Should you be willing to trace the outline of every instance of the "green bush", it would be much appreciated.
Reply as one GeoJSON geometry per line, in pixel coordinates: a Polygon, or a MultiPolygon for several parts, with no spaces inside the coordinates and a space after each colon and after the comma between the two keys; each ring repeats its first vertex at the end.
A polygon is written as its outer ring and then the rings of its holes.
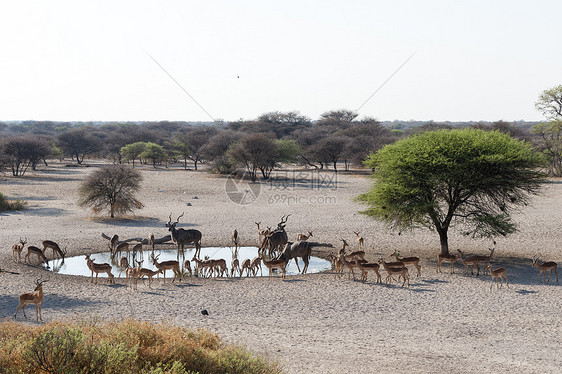
{"type": "Polygon", "coordinates": [[[24,209],[27,204],[27,202],[23,200],[18,199],[16,200],[8,200],[6,196],[4,194],[0,193],[0,211],[11,211],[20,210],[24,209]]]}
{"type": "Polygon", "coordinates": [[[26,326],[13,321],[0,323],[0,373],[147,373],[156,374],[171,373],[176,374],[203,373],[281,373],[279,363],[266,362],[263,358],[255,356],[242,347],[227,345],[221,342],[218,336],[206,330],[198,330],[194,331],[167,325],[129,320],[123,322],[103,324],[93,323],[61,323],[54,322],[40,326],[26,326]]]}

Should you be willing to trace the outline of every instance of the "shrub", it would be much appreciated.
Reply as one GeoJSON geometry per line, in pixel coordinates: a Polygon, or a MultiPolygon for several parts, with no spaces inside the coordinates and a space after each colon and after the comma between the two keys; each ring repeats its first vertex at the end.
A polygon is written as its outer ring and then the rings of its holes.
{"type": "Polygon", "coordinates": [[[18,199],[16,200],[8,200],[4,194],[0,193],[0,211],[11,211],[20,210],[24,209],[27,204],[27,202],[23,200],[18,199]]]}
{"type": "Polygon", "coordinates": [[[54,322],[40,326],[29,326],[10,321],[0,323],[0,372],[13,373],[27,372],[40,373],[171,373],[177,374],[198,373],[281,373],[279,363],[272,363],[253,355],[243,348],[224,344],[217,335],[205,330],[189,330],[173,326],[128,320],[120,323],[96,324],[98,323],[66,323],[54,322]]]}

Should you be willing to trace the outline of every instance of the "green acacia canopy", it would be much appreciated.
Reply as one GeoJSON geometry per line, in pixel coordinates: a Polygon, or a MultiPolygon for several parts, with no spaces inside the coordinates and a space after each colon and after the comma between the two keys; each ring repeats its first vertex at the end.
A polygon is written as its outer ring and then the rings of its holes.
{"type": "Polygon", "coordinates": [[[424,227],[437,231],[440,237],[441,253],[448,254],[448,228],[456,224],[462,224],[467,234],[482,237],[492,237],[516,232],[516,226],[509,215],[518,207],[527,204],[530,195],[537,194],[545,177],[539,169],[543,164],[543,160],[528,143],[522,142],[496,131],[489,132],[475,129],[430,131],[398,141],[369,156],[364,163],[373,169],[373,176],[376,182],[368,193],[359,196],[358,200],[369,206],[363,213],[385,222],[397,229],[424,227]]]}

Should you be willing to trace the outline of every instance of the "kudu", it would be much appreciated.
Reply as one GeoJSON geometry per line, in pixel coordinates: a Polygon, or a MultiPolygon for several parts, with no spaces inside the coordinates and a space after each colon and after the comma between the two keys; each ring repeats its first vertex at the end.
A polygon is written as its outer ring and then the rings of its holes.
{"type": "Polygon", "coordinates": [[[171,214],[170,214],[168,223],[166,223],[166,227],[168,227],[171,234],[172,241],[178,246],[178,254],[181,248],[182,253],[183,252],[185,244],[189,244],[193,243],[196,248],[195,257],[199,258],[200,254],[202,233],[199,230],[191,229],[186,230],[181,228],[177,230],[176,226],[180,219],[184,214],[183,212],[177,219],[173,224],[171,221],[171,214]]]}
{"type": "Polygon", "coordinates": [[[19,304],[13,317],[16,318],[19,309],[21,309],[25,318],[27,319],[25,312],[25,307],[29,304],[34,304],[36,309],[36,316],[38,321],[41,320],[42,322],[41,309],[41,304],[43,300],[43,289],[42,287],[43,283],[47,282],[48,280],[41,281],[41,278],[36,280],[36,286],[34,292],[28,293],[24,293],[19,295],[19,304]]]}
{"type": "Polygon", "coordinates": [[[292,258],[296,263],[299,272],[301,272],[298,261],[298,257],[301,257],[304,263],[302,274],[305,274],[308,268],[309,262],[311,255],[312,248],[317,247],[323,246],[327,246],[326,244],[313,242],[303,241],[298,241],[294,242],[287,242],[282,252],[279,257],[279,259],[284,260],[288,264],[292,258]]]}
{"type": "Polygon", "coordinates": [[[270,257],[274,251],[281,251],[283,247],[288,243],[288,237],[285,228],[287,220],[290,215],[289,215],[281,217],[281,221],[277,224],[277,229],[270,233],[265,239],[261,247],[261,251],[268,249],[270,257]]]}

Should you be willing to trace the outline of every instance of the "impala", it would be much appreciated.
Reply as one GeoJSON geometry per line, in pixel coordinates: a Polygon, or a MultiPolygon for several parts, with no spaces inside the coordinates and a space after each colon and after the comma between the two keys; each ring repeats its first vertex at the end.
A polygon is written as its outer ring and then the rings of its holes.
{"type": "Polygon", "coordinates": [[[282,279],[285,279],[286,275],[286,267],[287,263],[286,261],[282,259],[278,259],[268,260],[262,255],[262,257],[260,258],[264,265],[268,268],[269,273],[269,277],[271,280],[273,269],[280,269],[282,273],[282,279]]]}
{"type": "Polygon", "coordinates": [[[57,255],[64,260],[64,259],[66,255],[66,250],[61,250],[59,246],[56,242],[48,240],[46,240],[42,242],[43,248],[42,250],[44,255],[46,256],[46,252],[48,248],[52,248],[53,257],[57,257],[55,256],[57,255]]]}
{"type": "Polygon", "coordinates": [[[407,280],[408,284],[408,288],[410,286],[409,283],[409,278],[408,271],[407,267],[406,267],[402,265],[402,267],[395,267],[389,266],[390,264],[385,262],[382,258],[378,262],[383,265],[383,267],[387,273],[388,274],[386,278],[386,283],[389,284],[391,279],[392,279],[392,275],[397,274],[399,274],[398,280],[402,277],[404,281],[402,285],[402,287],[403,287],[407,280]]]}
{"type": "Polygon", "coordinates": [[[20,262],[21,264],[21,253],[23,250],[26,243],[27,245],[27,239],[26,237],[25,241],[20,238],[19,243],[17,243],[12,246],[13,256],[14,262],[20,262]],[[17,261],[16,258],[16,254],[17,256],[17,261]]]}
{"type": "Polygon", "coordinates": [[[452,255],[448,254],[444,255],[439,253],[438,257],[437,268],[436,272],[440,273],[441,271],[440,267],[442,262],[449,262],[450,264],[450,273],[453,274],[454,272],[454,265],[457,260],[459,256],[457,255],[452,255]]]}
{"type": "Polygon", "coordinates": [[[390,255],[395,257],[397,261],[401,262],[405,265],[410,265],[410,264],[415,266],[417,270],[417,276],[421,276],[421,268],[419,264],[420,260],[418,257],[402,257],[404,258],[399,257],[400,254],[396,250],[390,255]]]}
{"type": "Polygon", "coordinates": [[[549,281],[551,277],[552,273],[552,271],[554,271],[556,275],[556,280],[558,283],[557,264],[558,263],[550,261],[542,264],[538,263],[539,257],[533,257],[533,259],[532,266],[536,267],[540,270],[538,276],[540,282],[540,278],[541,272],[543,275],[543,279],[545,283],[549,281]],[[546,271],[549,271],[549,276],[548,280],[546,280],[546,271]]]}
{"type": "Polygon", "coordinates": [[[179,264],[179,262],[175,260],[171,260],[160,262],[158,262],[159,255],[155,256],[157,257],[151,256],[151,257],[153,264],[161,271],[162,271],[164,282],[165,284],[165,278],[166,270],[172,270],[174,274],[174,278],[172,279],[172,283],[175,281],[176,277],[179,278],[180,283],[181,281],[181,274],[179,264]]]}
{"type": "Polygon", "coordinates": [[[38,321],[41,320],[42,322],[41,310],[41,306],[43,299],[43,289],[42,287],[43,283],[47,282],[48,280],[41,281],[41,278],[36,280],[36,286],[34,292],[28,293],[24,293],[19,295],[19,304],[14,315],[14,318],[17,318],[17,313],[20,308],[24,316],[27,319],[25,312],[25,307],[29,304],[34,304],[36,309],[36,316],[38,321]]]}
{"type": "Polygon", "coordinates": [[[33,246],[28,246],[27,253],[25,257],[25,262],[29,263],[30,259],[30,257],[32,254],[36,256],[41,263],[45,263],[48,267],[48,260],[41,249],[37,247],[33,246]]]}
{"type": "Polygon", "coordinates": [[[111,283],[115,283],[114,279],[114,275],[111,273],[112,267],[107,263],[98,264],[94,263],[94,260],[90,258],[90,255],[86,255],[85,258],[86,259],[88,268],[91,270],[91,283],[93,283],[93,277],[95,272],[96,276],[95,284],[97,284],[98,276],[99,272],[108,274],[108,282],[111,283]]]}
{"type": "Polygon", "coordinates": [[[506,275],[506,269],[504,268],[493,269],[491,264],[488,264],[486,268],[489,270],[492,278],[492,283],[490,287],[490,289],[492,288],[495,278],[497,288],[499,288],[498,279],[498,277],[501,281],[501,285],[503,288],[503,279],[505,279],[507,287],[509,287],[508,279],[506,275]]]}

